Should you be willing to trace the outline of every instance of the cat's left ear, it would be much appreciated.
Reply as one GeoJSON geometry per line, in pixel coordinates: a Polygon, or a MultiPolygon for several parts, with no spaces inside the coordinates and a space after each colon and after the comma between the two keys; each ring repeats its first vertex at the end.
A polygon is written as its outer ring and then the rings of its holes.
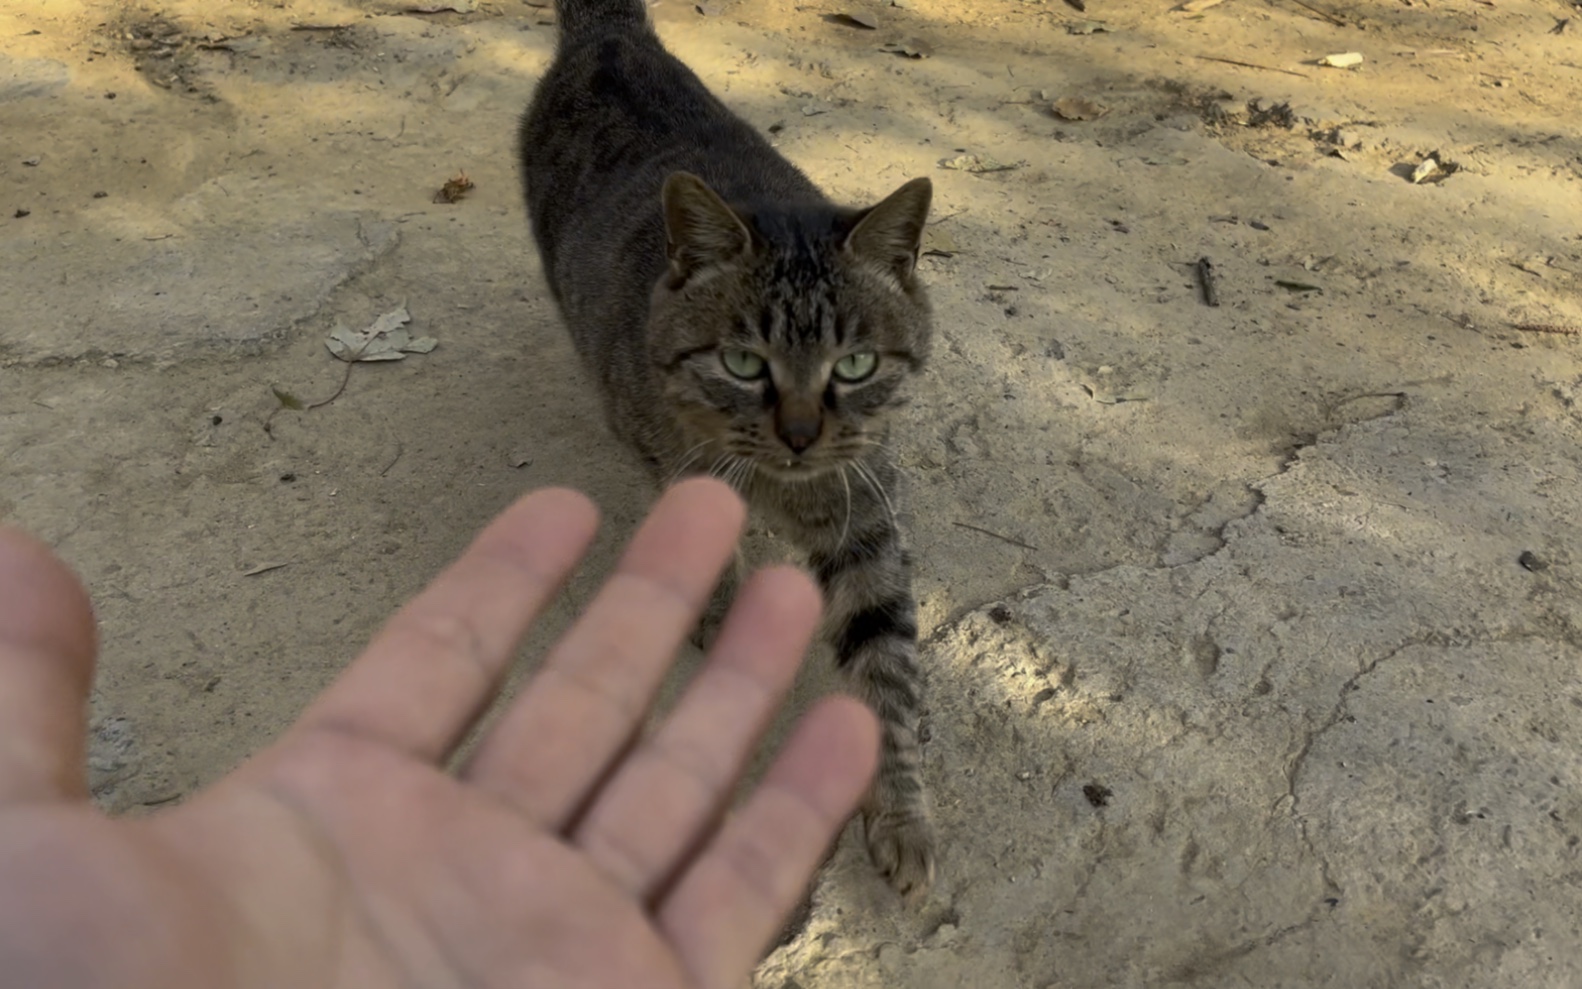
{"type": "Polygon", "coordinates": [[[854,256],[882,264],[888,268],[904,283],[911,277],[917,261],[932,196],[932,182],[924,176],[908,182],[861,216],[846,237],[843,248],[854,256]]]}

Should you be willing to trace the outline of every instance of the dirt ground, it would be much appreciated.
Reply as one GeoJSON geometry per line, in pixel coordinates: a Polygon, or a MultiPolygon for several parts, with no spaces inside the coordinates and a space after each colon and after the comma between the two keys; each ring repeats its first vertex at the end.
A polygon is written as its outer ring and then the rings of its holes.
{"type": "MultiPolygon", "coordinates": [[[[936,212],[922,266],[938,305],[938,355],[901,429],[929,674],[927,765],[943,837],[941,878],[926,904],[901,910],[848,834],[816,888],[810,917],[758,972],[763,989],[1312,986],[1554,987],[1582,985],[1582,484],[1582,11],[1558,0],[1230,0],[1193,14],[1138,0],[909,0],[890,6],[661,0],[653,13],[672,49],[836,197],[869,202],[915,174],[935,179],[936,212]],[[1411,173],[1435,151],[1450,175],[1417,185],[1411,173]],[[1219,305],[1205,305],[1195,263],[1209,258],[1219,305]],[[1345,51],[1363,54],[1355,69],[1314,64],[1345,51]]],[[[566,483],[593,493],[611,521],[597,556],[550,624],[565,623],[650,497],[639,471],[609,437],[555,315],[527,236],[509,142],[555,37],[549,10],[509,0],[420,15],[387,0],[115,3],[104,0],[31,0],[0,8],[0,514],[47,537],[85,577],[98,605],[105,656],[94,701],[93,790],[106,807],[129,813],[179,800],[274,736],[391,612],[520,491],[566,483]],[[345,371],[323,339],[404,304],[435,351],[380,365],[345,371]],[[433,197],[460,170],[477,186],[454,204],[433,197]]],[[[800,696],[831,686],[816,662],[800,696]]]]}

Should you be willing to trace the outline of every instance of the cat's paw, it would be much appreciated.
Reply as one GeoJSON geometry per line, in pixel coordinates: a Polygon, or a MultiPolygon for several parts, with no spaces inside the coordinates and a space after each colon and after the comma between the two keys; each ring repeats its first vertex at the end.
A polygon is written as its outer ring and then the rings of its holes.
{"type": "Polygon", "coordinates": [[[690,641],[706,654],[712,647],[724,622],[732,601],[732,588],[722,586],[716,590],[703,614],[699,619],[690,637],[690,641]]]}
{"type": "Polygon", "coordinates": [[[924,811],[908,812],[871,812],[864,815],[865,836],[870,856],[877,870],[904,899],[914,902],[924,895],[935,878],[936,840],[933,825],[924,811]]]}

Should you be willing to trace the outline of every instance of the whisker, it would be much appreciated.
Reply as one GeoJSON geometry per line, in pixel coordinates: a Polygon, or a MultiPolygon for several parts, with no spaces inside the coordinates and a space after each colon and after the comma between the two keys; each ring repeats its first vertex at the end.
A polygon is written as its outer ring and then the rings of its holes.
{"type": "Polygon", "coordinates": [[[752,465],[752,461],[738,455],[730,454],[731,461],[722,476],[723,480],[735,490],[742,492],[746,474],[752,465]]]}
{"type": "Polygon", "coordinates": [[[846,497],[846,510],[843,525],[837,544],[841,546],[845,546],[852,514],[852,498],[846,466],[841,464],[839,471],[846,497]]]}
{"type": "Polygon", "coordinates": [[[715,441],[711,438],[696,444],[681,455],[675,468],[670,471],[663,487],[667,487],[681,476],[685,470],[693,464],[701,455],[702,448],[715,441]]]}
{"type": "Polygon", "coordinates": [[[890,499],[882,486],[867,467],[861,461],[851,461],[851,465],[884,505],[892,528],[897,526],[894,510],[890,499]]]}

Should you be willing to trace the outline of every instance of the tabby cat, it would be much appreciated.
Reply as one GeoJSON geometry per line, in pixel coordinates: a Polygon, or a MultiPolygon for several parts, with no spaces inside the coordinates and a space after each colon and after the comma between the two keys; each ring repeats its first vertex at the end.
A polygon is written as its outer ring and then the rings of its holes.
{"type": "Polygon", "coordinates": [[[707,90],[694,74],[661,46],[641,0],[557,0],[558,50],[521,124],[519,142],[525,196],[548,281],[580,356],[600,384],[613,431],[639,453],[660,485],[689,474],[714,474],[734,485],[761,519],[805,549],[827,601],[826,631],[840,666],[884,724],[880,768],[863,812],[867,847],[876,866],[902,894],[919,894],[934,878],[935,841],[921,774],[918,728],[920,681],[910,559],[897,528],[893,491],[898,471],[888,445],[888,418],[931,347],[930,306],[914,271],[932,194],[927,178],[914,179],[868,210],[838,207],[707,90]]]}

